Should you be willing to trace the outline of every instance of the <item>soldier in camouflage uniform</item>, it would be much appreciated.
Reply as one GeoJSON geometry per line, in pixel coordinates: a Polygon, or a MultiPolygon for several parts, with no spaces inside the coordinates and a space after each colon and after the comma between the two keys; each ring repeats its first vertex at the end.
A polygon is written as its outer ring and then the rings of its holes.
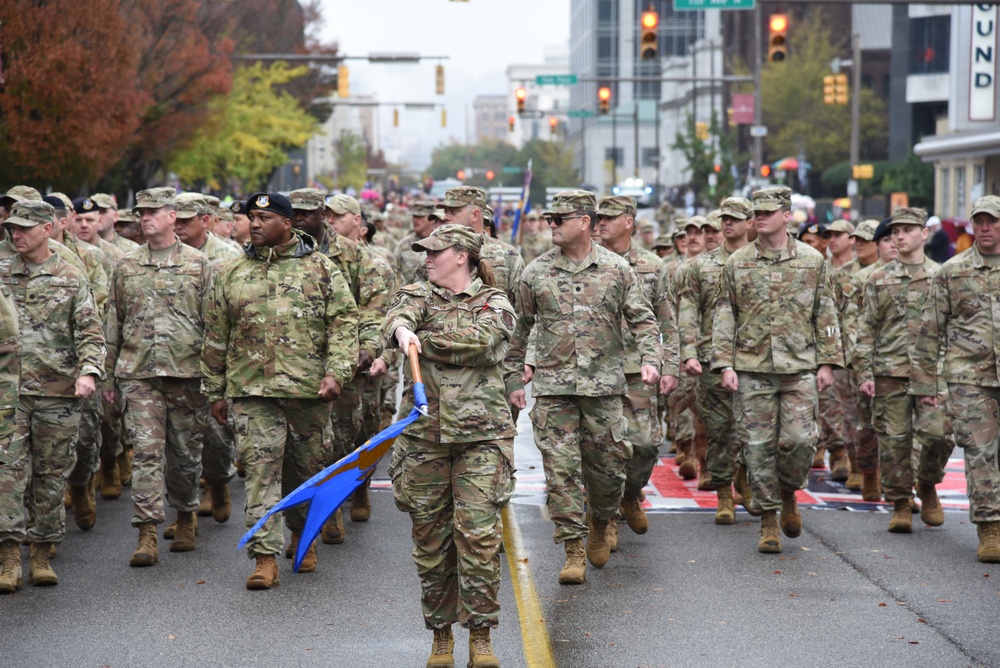
{"type": "Polygon", "coordinates": [[[0,282],[0,505],[0,582],[0,593],[12,593],[23,585],[19,538],[13,530],[16,518],[23,515],[24,489],[16,483],[17,476],[7,472],[25,466],[23,441],[13,441],[18,435],[17,420],[20,374],[20,364],[18,316],[13,298],[6,284],[0,282]],[[7,516],[8,511],[12,513],[13,517],[7,516]]]}
{"type": "Polygon", "coordinates": [[[138,245],[145,243],[140,224],[134,214],[130,209],[119,211],[115,224],[115,232],[122,239],[131,241],[138,245]]]}
{"type": "Polygon", "coordinates": [[[230,205],[230,209],[233,214],[234,220],[232,231],[232,238],[235,243],[242,248],[245,244],[249,242],[249,220],[245,212],[245,202],[241,200],[236,200],[230,205]]]}
{"type": "MultiPolygon", "coordinates": [[[[630,528],[637,534],[647,533],[648,522],[641,504],[642,490],[648,483],[659,456],[659,447],[663,440],[657,413],[657,389],[668,395],[676,388],[679,368],[677,323],[673,315],[676,310],[676,301],[661,260],[651,252],[638,246],[634,239],[636,202],[626,195],[602,198],[597,209],[599,233],[604,247],[626,260],[634,271],[643,294],[656,314],[665,313],[668,317],[659,320],[664,357],[659,388],[644,383],[640,371],[642,361],[636,341],[623,317],[622,328],[625,350],[624,369],[627,388],[623,403],[623,413],[626,420],[626,439],[634,450],[627,466],[620,512],[630,528]]],[[[616,532],[617,525],[612,523],[612,538],[616,532]]]]}
{"type": "Polygon", "coordinates": [[[924,302],[921,318],[921,330],[915,346],[910,389],[927,406],[940,405],[938,380],[946,381],[949,396],[948,411],[952,420],[955,441],[964,452],[970,519],[976,524],[979,536],[978,561],[1000,564],[1000,469],[998,465],[1000,434],[997,418],[1000,407],[1000,238],[1000,196],[985,196],[973,203],[971,216],[975,235],[975,245],[950,259],[940,268],[933,281],[932,296],[924,302]]]}
{"type": "Polygon", "coordinates": [[[137,248],[139,244],[116,233],[116,224],[118,220],[118,208],[115,199],[109,194],[98,193],[91,196],[91,200],[97,205],[99,213],[99,233],[101,238],[115,246],[125,254],[137,248]]]}
{"type": "Polygon", "coordinates": [[[523,229],[521,233],[520,250],[524,263],[527,264],[552,248],[551,235],[540,213],[535,209],[526,214],[523,223],[523,229]]]}
{"type": "MultiPolygon", "coordinates": [[[[252,245],[240,259],[227,265],[216,278],[212,305],[208,312],[201,363],[203,377],[202,390],[211,402],[212,416],[221,424],[227,420],[229,397],[235,417],[238,453],[246,468],[246,528],[252,527],[266,511],[328,463],[330,448],[330,404],[354,375],[357,362],[357,308],[341,271],[317,249],[315,239],[292,228],[294,213],[289,199],[277,193],[256,193],[247,200],[252,245]]],[[[279,583],[276,556],[285,544],[279,522],[272,516],[248,543],[248,555],[256,560],[255,572],[246,580],[247,589],[269,589],[279,583]]],[[[298,507],[284,512],[285,521],[292,532],[292,546],[296,546],[305,523],[306,508],[298,507]]],[[[315,545],[311,545],[299,572],[316,570],[315,545]]]]}
{"type": "Polygon", "coordinates": [[[211,232],[209,228],[210,222],[215,215],[214,210],[206,196],[199,193],[186,192],[176,196],[177,216],[175,227],[178,239],[185,244],[205,254],[218,272],[229,262],[242,256],[239,249],[211,232]]]}
{"type": "MultiPolygon", "coordinates": [[[[446,224],[412,246],[426,254],[430,280],[405,286],[397,294],[382,327],[384,345],[406,350],[414,344],[421,353],[420,367],[427,394],[429,416],[410,425],[397,440],[389,469],[397,508],[409,514],[413,525],[414,558],[421,581],[423,614],[427,628],[435,632],[429,665],[451,665],[454,642],[451,627],[456,621],[470,630],[470,665],[499,666],[490,644],[490,629],[498,627],[500,574],[501,512],[513,492],[513,439],[516,433],[506,395],[502,364],[515,324],[514,311],[503,291],[492,285],[492,271],[480,255],[486,239],[466,226],[446,224]]],[[[402,412],[412,409],[412,378],[406,365],[402,412]]]]}
{"type": "Polygon", "coordinates": [[[412,231],[400,240],[393,251],[401,282],[410,283],[416,280],[416,270],[423,265],[424,253],[412,250],[412,244],[416,241],[427,238],[436,226],[434,221],[430,220],[428,216],[433,213],[435,206],[432,202],[414,202],[410,207],[412,222],[412,231]]]}
{"type": "Polygon", "coordinates": [[[923,209],[904,207],[894,211],[888,226],[898,254],[896,259],[871,273],[866,280],[852,362],[858,378],[860,392],[872,399],[873,424],[878,440],[882,490],[886,500],[895,504],[889,526],[889,532],[910,533],[912,529],[910,499],[915,482],[922,502],[921,518],[927,525],[943,525],[944,513],[934,488],[944,477],[947,461],[954,447],[944,409],[925,405],[909,392],[909,380],[915,366],[912,356],[920,327],[921,311],[930,294],[931,283],[940,266],[924,256],[924,244],[927,238],[926,213],[923,209]],[[920,446],[919,461],[915,475],[913,460],[914,439],[920,446]]]}
{"type": "Polygon", "coordinates": [[[0,534],[22,541],[26,535],[22,507],[26,505],[33,524],[27,527],[27,539],[31,545],[29,580],[36,585],[56,585],[58,580],[49,563],[51,545],[60,543],[65,535],[65,511],[63,503],[66,482],[77,456],[74,446],[80,419],[80,400],[96,393],[96,382],[105,378],[106,349],[101,320],[84,274],[51,252],[48,243],[54,213],[51,205],[41,201],[25,201],[14,204],[4,225],[19,254],[0,262],[0,280],[12,294],[17,308],[20,331],[21,368],[17,422],[18,435],[10,444],[19,451],[8,453],[6,465],[0,471],[0,490],[12,490],[14,494],[0,496],[0,534]],[[25,488],[30,478],[31,486],[25,503],[25,488]]]}
{"type": "Polygon", "coordinates": [[[0,224],[8,218],[13,204],[27,200],[43,200],[42,196],[37,189],[29,186],[21,185],[17,185],[12,187],[0,197],[0,224]]]}
{"type": "Polygon", "coordinates": [[[204,316],[212,286],[212,269],[207,257],[182,243],[175,233],[176,198],[174,188],[156,188],[137,192],[135,209],[140,217],[147,243],[127,255],[116,272],[109,342],[116,361],[114,371],[120,390],[125,396],[125,424],[133,444],[132,525],[138,529],[138,543],[130,558],[130,567],[148,567],[158,562],[156,525],[165,522],[163,489],[176,514],[171,552],[187,552],[195,549],[196,521],[194,513],[198,505],[198,482],[201,472],[203,437],[207,421],[207,400],[200,392],[200,354],[204,328],[204,316]]]}
{"type": "Polygon", "coordinates": [[[844,365],[838,320],[824,260],[817,251],[787,235],[787,224],[790,219],[791,191],[786,187],[769,187],[753,193],[756,240],[733,253],[724,266],[713,325],[713,370],[722,370],[722,387],[736,394],[733,410],[737,436],[745,453],[754,501],[762,510],[762,528],[758,551],[768,553],[781,552],[776,510],[781,509],[780,528],[791,539],[801,534],[801,520],[794,493],[805,486],[819,436],[817,425],[818,392],[833,384],[832,368],[844,365]]]}
{"type": "Polygon", "coordinates": [[[591,192],[575,190],[558,193],[546,213],[556,248],[535,259],[523,274],[519,286],[517,327],[505,364],[505,383],[514,407],[525,408],[524,385],[533,378],[535,404],[531,413],[535,442],[542,454],[547,484],[549,513],[556,526],[553,540],[564,543],[566,558],[559,582],[578,584],[585,582],[584,537],[589,536],[585,557],[596,567],[603,567],[609,559],[608,524],[616,516],[625,481],[625,468],[631,456],[622,404],[627,388],[624,369],[625,347],[622,319],[636,341],[642,381],[648,385],[657,384],[662,363],[656,319],[628,261],[592,242],[591,235],[596,223],[596,199],[591,192]],[[526,365],[526,348],[534,333],[535,366],[526,365]],[[587,518],[584,512],[584,488],[587,495],[587,518]]]}

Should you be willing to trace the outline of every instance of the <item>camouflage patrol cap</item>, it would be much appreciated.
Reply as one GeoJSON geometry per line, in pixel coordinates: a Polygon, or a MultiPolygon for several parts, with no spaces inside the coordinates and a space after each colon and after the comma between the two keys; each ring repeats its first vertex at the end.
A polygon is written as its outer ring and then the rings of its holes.
{"type": "Polygon", "coordinates": [[[38,190],[29,186],[21,185],[16,185],[8,190],[0,199],[6,198],[18,202],[29,200],[35,200],[42,201],[42,196],[38,190]]]}
{"type": "Polygon", "coordinates": [[[484,223],[492,223],[494,220],[494,211],[491,206],[487,205],[483,210],[483,219],[484,223]]]}
{"type": "Polygon", "coordinates": [[[722,227],[715,227],[711,221],[706,216],[696,215],[687,219],[683,223],[685,229],[688,227],[694,227],[699,229],[703,229],[707,227],[718,230],[722,227]]]}
{"type": "Polygon", "coordinates": [[[445,219],[446,212],[442,207],[437,207],[430,212],[427,216],[429,220],[435,220],[442,223],[445,219]]]}
{"type": "Polygon", "coordinates": [[[1000,218],[1000,197],[993,195],[987,195],[978,199],[973,203],[970,217],[974,217],[978,212],[986,213],[996,218],[1000,218]]]}
{"type": "Polygon", "coordinates": [[[669,223],[675,211],[673,206],[668,202],[663,202],[658,208],[655,217],[658,223],[669,223]]]}
{"type": "Polygon", "coordinates": [[[855,232],[855,227],[851,222],[844,220],[836,220],[828,226],[827,230],[830,232],[841,232],[851,234],[855,232]]]}
{"type": "Polygon", "coordinates": [[[297,210],[310,211],[321,209],[326,206],[326,195],[318,189],[312,188],[304,188],[293,190],[289,195],[289,199],[292,204],[293,209],[297,210]]]}
{"type": "Polygon", "coordinates": [[[924,209],[913,207],[900,207],[893,212],[888,226],[905,224],[910,225],[917,225],[922,227],[926,227],[927,213],[924,209]]]}
{"type": "Polygon", "coordinates": [[[720,212],[721,216],[727,216],[741,220],[747,220],[753,216],[753,205],[748,199],[741,197],[730,197],[723,200],[720,205],[720,212]]]}
{"type": "Polygon", "coordinates": [[[230,223],[235,221],[235,217],[232,211],[229,206],[220,206],[218,212],[219,218],[225,222],[230,223]]]}
{"type": "Polygon", "coordinates": [[[68,196],[63,193],[59,192],[54,192],[49,195],[59,200],[62,204],[62,208],[68,211],[72,211],[74,208],[73,202],[68,196]]]}
{"type": "Polygon", "coordinates": [[[103,193],[96,193],[89,198],[101,209],[112,209],[117,211],[118,207],[116,201],[111,195],[103,193]]]}
{"type": "Polygon", "coordinates": [[[135,215],[132,209],[122,209],[119,213],[117,218],[116,225],[121,224],[126,224],[139,222],[135,215]]]}
{"type": "Polygon", "coordinates": [[[460,187],[451,188],[446,191],[444,199],[441,203],[441,207],[453,208],[457,208],[472,204],[484,210],[487,204],[486,192],[480,188],[472,186],[458,186],[460,187]]]}
{"type": "Polygon", "coordinates": [[[41,200],[25,200],[14,203],[11,210],[11,214],[5,222],[7,224],[28,228],[53,222],[54,208],[49,204],[41,200]]]}
{"type": "Polygon", "coordinates": [[[686,236],[686,229],[683,227],[678,227],[671,234],[672,238],[676,240],[677,238],[686,236]]]}
{"type": "Polygon", "coordinates": [[[81,197],[73,200],[73,209],[77,214],[96,212],[98,209],[98,205],[90,198],[81,197]]]}
{"type": "Polygon", "coordinates": [[[721,231],[722,227],[722,218],[721,209],[715,209],[706,216],[708,220],[709,225],[713,230],[717,231],[721,231]]]}
{"type": "Polygon", "coordinates": [[[655,224],[651,221],[644,219],[642,219],[637,222],[635,226],[636,230],[641,231],[655,231],[656,229],[655,224]]]}
{"type": "Polygon", "coordinates": [[[654,242],[652,246],[653,249],[662,248],[673,248],[675,245],[672,236],[668,234],[664,234],[657,237],[654,242]]]}
{"type": "Polygon", "coordinates": [[[210,208],[210,210],[206,213],[215,213],[218,211],[220,204],[219,198],[212,195],[207,194],[202,196],[210,208]]]}
{"type": "Polygon", "coordinates": [[[202,195],[195,193],[186,192],[177,195],[175,205],[178,219],[186,220],[207,212],[208,203],[204,199],[202,195]]]}
{"type": "Polygon", "coordinates": [[[416,217],[427,217],[433,212],[436,206],[433,202],[425,201],[417,201],[410,204],[409,209],[410,215],[416,217]]]}
{"type": "Polygon", "coordinates": [[[344,194],[336,194],[326,199],[326,205],[334,214],[339,215],[349,214],[360,215],[361,211],[359,203],[354,197],[344,194]]]}
{"type": "Polygon", "coordinates": [[[474,259],[478,260],[483,241],[483,237],[471,228],[457,224],[446,224],[438,227],[426,238],[416,241],[410,246],[413,251],[439,251],[453,246],[457,246],[468,252],[474,259]]]}
{"type": "Polygon", "coordinates": [[[136,195],[136,202],[133,209],[142,209],[149,208],[154,209],[166,206],[175,206],[177,193],[173,187],[160,187],[139,191],[136,195]]]}
{"type": "Polygon", "coordinates": [[[629,196],[622,195],[603,197],[598,204],[597,215],[603,217],[616,217],[623,214],[635,216],[637,208],[635,199],[629,196]]]}
{"type": "Polygon", "coordinates": [[[865,241],[874,241],[874,235],[879,225],[879,220],[868,219],[867,220],[861,221],[851,234],[852,237],[859,238],[865,241]]]}
{"type": "Polygon", "coordinates": [[[756,191],[752,194],[753,210],[758,211],[771,212],[776,211],[782,208],[791,206],[791,196],[792,192],[790,188],[782,186],[773,186],[756,191]]]}
{"type": "Polygon", "coordinates": [[[581,190],[570,190],[561,192],[555,195],[549,208],[541,213],[543,216],[567,214],[577,211],[596,211],[597,205],[597,201],[595,195],[589,191],[581,190]]]}

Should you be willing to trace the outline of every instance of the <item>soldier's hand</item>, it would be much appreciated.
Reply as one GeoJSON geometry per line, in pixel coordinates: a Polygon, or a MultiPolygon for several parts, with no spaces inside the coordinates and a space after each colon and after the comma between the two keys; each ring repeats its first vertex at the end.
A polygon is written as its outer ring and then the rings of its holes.
{"type": "Polygon", "coordinates": [[[875,386],[874,381],[865,381],[860,385],[859,390],[861,393],[870,398],[875,396],[875,386]]]}
{"type": "Polygon", "coordinates": [[[395,330],[394,335],[401,350],[408,353],[411,344],[416,345],[418,353],[422,353],[422,348],[419,340],[413,332],[404,326],[400,326],[395,330]]]}
{"type": "Polygon", "coordinates": [[[75,397],[86,398],[92,395],[96,390],[96,383],[93,375],[87,375],[79,376],[75,384],[75,397]]]}
{"type": "Polygon", "coordinates": [[[678,378],[670,375],[664,375],[660,377],[659,386],[659,393],[662,395],[668,395],[676,389],[678,385],[678,378]]]}
{"type": "Polygon", "coordinates": [[[510,398],[510,404],[519,410],[524,410],[526,406],[526,398],[524,390],[518,390],[511,393],[510,398]]]}
{"type": "Polygon", "coordinates": [[[210,407],[211,414],[218,424],[225,425],[228,418],[228,405],[225,399],[221,399],[212,403],[210,407]]]}
{"type": "Polygon", "coordinates": [[[370,377],[379,377],[387,373],[388,368],[386,363],[383,359],[379,358],[372,362],[368,372],[370,377]]]}
{"type": "Polygon", "coordinates": [[[698,360],[694,358],[690,358],[684,362],[684,372],[691,376],[699,376],[704,372],[698,360]]]}
{"type": "Polygon", "coordinates": [[[318,394],[321,399],[325,401],[332,401],[341,395],[341,388],[338,382],[331,376],[325,376],[322,381],[318,394]]]}
{"type": "Polygon", "coordinates": [[[368,369],[373,362],[371,355],[365,350],[361,350],[359,353],[357,368],[358,371],[364,371],[368,369]]]}
{"type": "Polygon", "coordinates": [[[828,365],[821,365],[818,370],[816,375],[817,385],[818,392],[822,392],[834,384],[834,378],[832,368],[828,365]]]}
{"type": "Polygon", "coordinates": [[[643,365],[640,370],[642,381],[647,385],[656,385],[659,380],[659,372],[657,368],[651,365],[643,365]]]}
{"type": "Polygon", "coordinates": [[[522,383],[526,385],[532,381],[534,372],[534,367],[525,364],[522,376],[522,383]]]}
{"type": "Polygon", "coordinates": [[[109,404],[114,404],[116,397],[116,392],[113,390],[109,391],[105,391],[101,393],[105,402],[109,404]]]}
{"type": "Polygon", "coordinates": [[[931,396],[924,396],[920,398],[920,402],[924,405],[931,407],[939,407],[939,401],[937,397],[931,396]]]}
{"type": "Polygon", "coordinates": [[[739,387],[738,374],[732,369],[727,369],[722,372],[722,381],[721,383],[724,389],[734,393],[738,391],[739,387]]]}

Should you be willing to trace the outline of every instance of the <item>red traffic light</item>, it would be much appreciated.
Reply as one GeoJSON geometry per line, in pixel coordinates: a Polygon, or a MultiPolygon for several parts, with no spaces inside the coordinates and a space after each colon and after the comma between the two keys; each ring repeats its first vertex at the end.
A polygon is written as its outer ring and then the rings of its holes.
{"type": "Polygon", "coordinates": [[[769,177],[772,171],[770,166],[765,164],[760,169],[760,173],[762,177],[769,177]]]}
{"type": "Polygon", "coordinates": [[[770,17],[770,30],[774,32],[784,32],[788,26],[787,16],[782,14],[775,14],[770,17]]]}
{"type": "Polygon", "coordinates": [[[515,90],[515,95],[518,100],[525,100],[527,93],[525,87],[520,87],[515,90]]]}
{"type": "Polygon", "coordinates": [[[485,174],[487,180],[493,180],[495,176],[495,174],[493,170],[487,170],[485,174]]]}
{"type": "Polygon", "coordinates": [[[466,176],[466,174],[464,170],[458,170],[456,174],[456,178],[459,180],[464,180],[466,176]]]}
{"type": "Polygon", "coordinates": [[[609,101],[611,97],[611,89],[608,87],[601,87],[598,92],[599,100],[604,101],[609,101]]]}
{"type": "Polygon", "coordinates": [[[658,23],[658,15],[656,12],[648,11],[642,13],[641,21],[643,28],[651,29],[657,27],[658,23]]]}

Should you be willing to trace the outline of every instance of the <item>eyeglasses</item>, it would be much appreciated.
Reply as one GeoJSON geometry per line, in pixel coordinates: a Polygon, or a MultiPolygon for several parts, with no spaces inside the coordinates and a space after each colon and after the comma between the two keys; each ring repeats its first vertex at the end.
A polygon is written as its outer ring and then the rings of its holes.
{"type": "Polygon", "coordinates": [[[577,218],[582,218],[584,214],[568,216],[558,215],[551,215],[546,217],[546,222],[554,224],[557,227],[561,226],[566,220],[577,218]]]}

